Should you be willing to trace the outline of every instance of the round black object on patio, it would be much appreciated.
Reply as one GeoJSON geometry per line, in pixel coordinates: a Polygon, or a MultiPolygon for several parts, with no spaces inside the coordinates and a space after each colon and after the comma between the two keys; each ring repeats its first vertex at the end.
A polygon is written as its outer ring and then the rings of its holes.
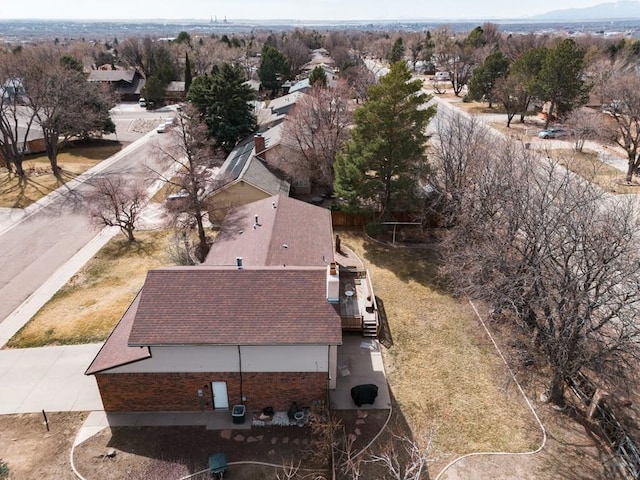
{"type": "Polygon", "coordinates": [[[378,394],[378,386],[374,384],[363,384],[352,387],[351,392],[351,396],[355,404],[359,407],[364,404],[373,404],[378,394]]]}

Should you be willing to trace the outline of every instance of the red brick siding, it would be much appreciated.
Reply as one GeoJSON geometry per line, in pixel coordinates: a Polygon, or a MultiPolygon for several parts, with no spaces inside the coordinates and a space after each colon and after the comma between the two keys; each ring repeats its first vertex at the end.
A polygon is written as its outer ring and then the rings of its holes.
{"type": "Polygon", "coordinates": [[[204,397],[206,402],[205,409],[212,409],[211,381],[226,381],[230,405],[236,403],[240,400],[239,373],[197,373],[137,373],[97,374],[96,378],[105,410],[113,412],[140,411],[200,411],[200,406],[197,394],[198,389],[203,389],[204,397]]]}
{"type": "Polygon", "coordinates": [[[46,150],[46,146],[44,138],[40,138],[29,141],[28,140],[29,153],[33,154],[45,152],[46,150]]]}
{"type": "MultiPolygon", "coordinates": [[[[212,409],[211,381],[226,381],[230,406],[240,402],[240,373],[119,373],[117,374],[97,374],[96,378],[102,399],[105,411],[110,412],[143,411],[201,411],[196,390],[203,388],[206,402],[205,409],[212,409]]],[[[242,376],[242,393],[247,399],[247,408],[251,411],[257,411],[267,406],[272,406],[277,410],[287,410],[293,400],[300,406],[312,405],[314,400],[326,401],[328,378],[327,373],[301,372],[250,373],[244,372],[242,376]]]]}
{"type": "Polygon", "coordinates": [[[297,402],[298,406],[311,406],[314,400],[327,401],[328,376],[327,372],[284,372],[260,373],[244,372],[243,376],[243,393],[247,398],[247,408],[252,411],[257,411],[267,406],[271,406],[278,410],[287,410],[293,401],[297,402]]]}
{"type": "MultiPolygon", "coordinates": [[[[27,142],[27,147],[28,149],[27,154],[38,154],[46,151],[46,145],[43,137],[37,139],[31,140],[27,142]]],[[[0,151],[0,166],[6,166],[6,162],[4,156],[4,154],[0,151]]]]}

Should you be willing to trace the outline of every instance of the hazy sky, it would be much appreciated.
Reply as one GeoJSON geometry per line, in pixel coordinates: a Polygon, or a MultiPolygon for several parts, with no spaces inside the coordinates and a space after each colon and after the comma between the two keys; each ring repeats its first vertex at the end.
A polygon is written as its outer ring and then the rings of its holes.
{"type": "Polygon", "coordinates": [[[544,13],[557,9],[587,7],[606,2],[607,0],[394,0],[169,0],[142,1],[122,0],[97,1],[93,0],[0,0],[0,19],[34,18],[47,19],[208,19],[212,16],[222,19],[289,19],[312,20],[451,19],[473,18],[478,19],[519,18],[544,13]]]}

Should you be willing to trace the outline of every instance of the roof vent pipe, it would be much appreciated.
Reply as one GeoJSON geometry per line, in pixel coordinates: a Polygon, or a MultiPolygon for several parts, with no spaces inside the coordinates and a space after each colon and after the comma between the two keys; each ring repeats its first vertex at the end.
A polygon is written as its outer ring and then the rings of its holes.
{"type": "Polygon", "coordinates": [[[272,208],[275,209],[276,209],[276,203],[274,202],[272,202],[272,208]]]}
{"type": "Polygon", "coordinates": [[[258,215],[255,215],[255,224],[259,226],[260,225],[259,223],[259,219],[258,215]]]}
{"type": "Polygon", "coordinates": [[[243,258],[241,257],[236,257],[236,263],[238,271],[243,269],[243,258]]]}

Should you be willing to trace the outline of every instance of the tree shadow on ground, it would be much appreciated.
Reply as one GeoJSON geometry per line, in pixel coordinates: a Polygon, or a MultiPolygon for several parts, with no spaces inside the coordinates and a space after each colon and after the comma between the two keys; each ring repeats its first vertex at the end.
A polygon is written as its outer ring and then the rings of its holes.
{"type": "Polygon", "coordinates": [[[14,198],[11,208],[25,208],[39,199],[47,195],[53,191],[50,187],[39,182],[33,178],[27,175],[21,176],[14,174],[8,174],[0,183],[0,194],[4,197],[14,198]]]}
{"type": "Polygon", "coordinates": [[[547,445],[541,453],[543,459],[541,470],[552,473],[555,478],[561,478],[569,480],[591,480],[596,479],[621,480],[627,477],[623,472],[619,458],[615,455],[602,439],[594,433],[580,412],[570,409],[563,413],[553,411],[550,415],[558,415],[555,419],[545,422],[547,426],[552,426],[552,429],[547,428],[548,440],[547,445]]]}
{"type": "Polygon", "coordinates": [[[414,282],[427,286],[438,293],[449,294],[446,283],[439,274],[439,267],[441,263],[437,243],[421,244],[412,244],[408,246],[395,245],[374,239],[366,234],[361,230],[347,229],[341,230],[335,229],[339,232],[346,232],[362,238],[364,251],[363,256],[365,262],[393,272],[399,280],[405,283],[414,282]]]}

